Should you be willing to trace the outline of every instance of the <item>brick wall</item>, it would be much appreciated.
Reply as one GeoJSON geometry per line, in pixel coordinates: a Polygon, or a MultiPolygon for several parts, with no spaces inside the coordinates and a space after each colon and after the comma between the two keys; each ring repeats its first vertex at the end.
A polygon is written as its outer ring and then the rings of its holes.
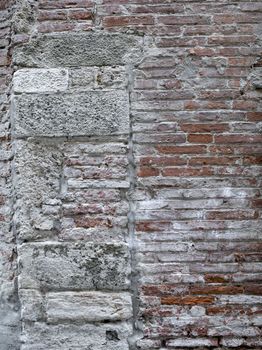
{"type": "Polygon", "coordinates": [[[1,247],[1,300],[0,343],[3,349],[39,350],[78,349],[146,350],[197,349],[261,349],[261,337],[261,118],[262,58],[261,39],[262,1],[132,0],[18,0],[0,5],[2,18],[0,59],[2,112],[1,118],[1,247]]]}

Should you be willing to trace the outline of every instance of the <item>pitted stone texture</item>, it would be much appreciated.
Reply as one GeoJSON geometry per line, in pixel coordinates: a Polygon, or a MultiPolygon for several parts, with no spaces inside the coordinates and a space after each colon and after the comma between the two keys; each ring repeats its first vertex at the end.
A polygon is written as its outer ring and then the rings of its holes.
{"type": "Polygon", "coordinates": [[[122,67],[101,67],[96,71],[95,82],[95,88],[105,89],[116,88],[126,88],[127,84],[127,74],[124,68],[122,67]]]}
{"type": "Polygon", "coordinates": [[[35,20],[35,14],[33,8],[33,7],[28,0],[17,0],[15,10],[13,15],[12,18],[13,29],[15,33],[25,33],[29,32],[30,28],[34,22],[35,20]]]}
{"type": "Polygon", "coordinates": [[[83,350],[87,349],[92,350],[128,350],[129,348],[127,340],[128,336],[130,336],[132,332],[132,325],[126,322],[100,325],[89,324],[81,325],[72,324],[56,325],[47,325],[43,323],[25,324],[23,333],[21,350],[70,350],[68,349],[77,350],[83,350]]]}
{"type": "Polygon", "coordinates": [[[255,67],[254,69],[253,67],[252,73],[250,77],[252,84],[256,89],[262,89],[262,67],[255,67]]]}
{"type": "Polygon", "coordinates": [[[74,90],[93,89],[104,89],[108,90],[115,89],[126,89],[128,82],[128,75],[126,69],[122,66],[118,66],[110,67],[104,66],[106,67],[93,67],[70,69],[69,72],[69,81],[70,89],[74,90]]]}
{"type": "Polygon", "coordinates": [[[78,322],[94,322],[129,320],[132,316],[132,304],[131,295],[127,292],[112,293],[106,292],[54,292],[46,293],[46,295],[42,295],[38,290],[30,289],[21,289],[19,292],[19,296],[21,304],[21,312],[22,320],[31,322],[47,320],[48,323],[78,322]]]}
{"type": "Polygon", "coordinates": [[[47,290],[88,290],[92,289],[109,290],[118,290],[127,289],[129,285],[130,264],[129,260],[128,245],[119,243],[105,244],[95,244],[89,243],[85,244],[61,243],[33,243],[31,244],[24,244],[19,247],[19,261],[20,265],[19,286],[22,289],[37,289],[39,288],[47,290]]]}
{"type": "Polygon", "coordinates": [[[19,348],[19,324],[20,318],[18,310],[19,310],[19,304],[18,300],[15,280],[16,270],[16,261],[15,263],[16,256],[13,245],[4,243],[2,242],[0,245],[0,349],[3,350],[11,350],[9,349],[18,350],[19,348]]]}
{"type": "Polygon", "coordinates": [[[44,297],[38,290],[31,289],[33,290],[27,289],[20,289],[19,292],[19,298],[21,305],[21,319],[24,321],[29,321],[33,322],[44,319],[45,316],[44,297]]]}
{"type": "Polygon", "coordinates": [[[129,127],[129,121],[128,94],[124,91],[114,90],[116,91],[90,91],[78,94],[44,95],[39,96],[27,95],[16,96],[14,102],[15,106],[14,119],[14,133],[16,137],[33,136],[72,136],[103,135],[128,133],[129,127]]]}
{"type": "Polygon", "coordinates": [[[0,349],[3,350],[20,350],[20,342],[19,337],[20,339],[19,331],[20,333],[20,327],[6,326],[4,326],[0,325],[0,349]]]}
{"type": "Polygon", "coordinates": [[[31,140],[26,141],[16,141],[15,146],[16,150],[15,161],[14,160],[15,168],[14,182],[16,198],[16,212],[14,218],[15,226],[20,240],[35,240],[49,237],[56,233],[59,225],[59,216],[60,200],[58,199],[60,186],[60,172],[62,161],[61,151],[57,144],[47,143],[38,143],[31,140]]]}
{"type": "Polygon", "coordinates": [[[47,321],[50,323],[59,323],[65,321],[86,321],[90,322],[126,320],[132,318],[132,303],[131,296],[128,292],[120,293],[85,292],[63,292],[59,293],[48,293],[46,299],[47,307],[46,305],[47,321]]]}
{"type": "Polygon", "coordinates": [[[55,69],[22,69],[15,72],[13,79],[13,88],[15,93],[35,93],[50,92],[65,91],[68,86],[68,71],[65,69],[55,69]]]}
{"type": "Polygon", "coordinates": [[[62,67],[99,66],[109,65],[114,66],[136,61],[141,57],[142,39],[133,35],[121,34],[99,33],[90,32],[88,33],[65,33],[53,35],[41,35],[36,38],[31,40],[30,43],[21,47],[16,47],[14,51],[14,63],[21,66],[28,67],[62,67]]]}

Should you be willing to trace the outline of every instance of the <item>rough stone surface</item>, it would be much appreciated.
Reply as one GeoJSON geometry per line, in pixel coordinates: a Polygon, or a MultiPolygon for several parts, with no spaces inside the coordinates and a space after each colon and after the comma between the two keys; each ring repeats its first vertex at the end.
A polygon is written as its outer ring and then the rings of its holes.
{"type": "Polygon", "coordinates": [[[52,92],[65,91],[68,86],[68,71],[65,69],[57,69],[22,69],[15,72],[13,79],[13,88],[15,93],[31,93],[52,92]]]}
{"type": "Polygon", "coordinates": [[[20,269],[19,284],[20,289],[68,290],[88,290],[92,289],[109,290],[120,290],[127,289],[129,285],[129,276],[130,272],[128,246],[122,243],[103,244],[83,243],[51,243],[22,244],[18,249],[20,269]]]}
{"type": "Polygon", "coordinates": [[[79,322],[84,321],[90,322],[109,321],[116,321],[129,319],[133,316],[131,296],[129,293],[113,293],[91,292],[64,292],[62,293],[48,293],[46,297],[46,305],[47,321],[50,323],[55,323],[63,321],[75,321],[79,322]]]}
{"type": "Polygon", "coordinates": [[[141,55],[141,38],[131,35],[110,33],[96,33],[91,32],[87,33],[75,33],[37,36],[37,38],[32,40],[26,45],[22,47],[16,47],[14,53],[14,62],[18,65],[28,67],[61,67],[100,66],[119,65],[138,60],[141,55]]]}
{"type": "Polygon", "coordinates": [[[129,348],[127,338],[132,332],[132,326],[128,323],[124,322],[120,323],[99,325],[88,324],[84,325],[67,324],[63,325],[47,325],[43,323],[35,323],[33,327],[29,324],[25,324],[25,326],[22,337],[22,343],[21,350],[66,350],[70,349],[79,350],[87,349],[94,350],[128,350],[129,348]]]}
{"type": "Polygon", "coordinates": [[[13,29],[15,33],[25,33],[29,32],[30,27],[33,23],[35,19],[35,12],[34,12],[32,4],[30,4],[30,1],[26,0],[17,0],[16,3],[15,10],[12,19],[13,29]]]}
{"type": "Polygon", "coordinates": [[[34,289],[21,289],[19,292],[19,296],[21,304],[21,315],[23,320],[33,322],[46,320],[50,324],[68,323],[91,322],[118,321],[131,319],[132,315],[132,306],[131,295],[127,292],[119,292],[119,293],[91,291],[92,292],[49,292],[44,295],[39,291],[34,289]]]}
{"type": "Polygon", "coordinates": [[[13,155],[10,126],[10,95],[12,80],[13,70],[11,66],[11,57],[10,52],[12,29],[13,1],[0,1],[0,100],[0,350],[20,350],[20,333],[21,329],[19,303],[17,287],[17,263],[16,238],[14,233],[12,220],[14,216],[12,182],[12,161],[13,155]]]}
{"type": "Polygon", "coordinates": [[[99,67],[77,68],[69,70],[70,82],[70,88],[75,90],[90,89],[125,89],[128,84],[128,74],[125,67],[119,66],[113,67],[99,67]]]}
{"type": "Polygon", "coordinates": [[[128,94],[124,91],[116,91],[108,92],[90,91],[85,93],[77,94],[42,95],[37,97],[30,95],[26,95],[16,96],[14,100],[14,133],[16,137],[33,136],[73,136],[96,135],[106,135],[124,133],[128,133],[129,121],[128,94]]]}
{"type": "Polygon", "coordinates": [[[33,140],[15,142],[16,154],[14,164],[15,173],[14,178],[14,183],[16,198],[16,211],[14,221],[19,240],[36,240],[49,237],[56,233],[59,225],[59,210],[60,204],[59,195],[62,159],[61,150],[56,143],[40,143],[33,140]]]}
{"type": "Polygon", "coordinates": [[[251,75],[251,79],[253,86],[257,89],[262,89],[262,67],[258,67],[256,68],[255,68],[253,73],[251,75]]]}

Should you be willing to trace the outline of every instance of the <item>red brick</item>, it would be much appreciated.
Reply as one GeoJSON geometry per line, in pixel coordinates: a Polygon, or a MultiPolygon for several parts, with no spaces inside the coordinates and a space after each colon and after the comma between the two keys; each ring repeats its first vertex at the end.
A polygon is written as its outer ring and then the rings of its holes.
{"type": "Polygon", "coordinates": [[[169,154],[199,154],[206,153],[206,146],[158,146],[157,149],[160,153],[169,154]]]}
{"type": "Polygon", "coordinates": [[[215,298],[211,296],[199,296],[201,297],[193,296],[188,296],[180,297],[168,296],[166,297],[162,297],[161,300],[161,304],[164,305],[186,305],[211,304],[215,301],[215,298]]]}
{"type": "Polygon", "coordinates": [[[250,121],[262,121],[262,112],[248,112],[247,115],[247,119],[250,121]]]}
{"type": "Polygon", "coordinates": [[[212,132],[214,133],[219,132],[223,132],[229,130],[229,125],[227,124],[211,123],[213,124],[199,124],[192,123],[188,124],[180,124],[181,131],[182,130],[186,132],[199,133],[212,132]]]}
{"type": "Polygon", "coordinates": [[[81,10],[69,10],[68,13],[68,17],[69,19],[78,20],[92,20],[94,16],[92,12],[93,11],[81,10]]]}
{"type": "Polygon", "coordinates": [[[206,274],[205,277],[205,281],[208,283],[223,283],[228,282],[229,278],[229,276],[228,275],[212,274],[206,274]]]}
{"type": "Polygon", "coordinates": [[[153,166],[170,166],[185,165],[187,164],[187,160],[181,157],[176,157],[170,156],[168,157],[146,157],[140,158],[140,164],[144,166],[148,165],[153,166]]]}
{"type": "Polygon", "coordinates": [[[150,25],[154,24],[154,17],[147,15],[145,16],[117,16],[105,17],[103,20],[103,25],[106,27],[119,27],[133,25],[150,25]]]}
{"type": "Polygon", "coordinates": [[[206,219],[211,220],[239,220],[256,219],[258,218],[258,214],[256,211],[252,210],[231,210],[227,211],[213,211],[207,212],[206,217],[206,219]]]}
{"type": "Polygon", "coordinates": [[[258,143],[262,142],[262,135],[249,135],[231,134],[226,134],[224,135],[219,135],[215,136],[215,143],[222,143],[220,144],[227,143],[248,143],[246,144],[253,143],[258,143]]]}
{"type": "Polygon", "coordinates": [[[39,8],[46,9],[53,9],[72,8],[90,8],[94,6],[94,0],[39,0],[39,8]]]}
{"type": "Polygon", "coordinates": [[[194,15],[188,16],[177,15],[173,15],[171,16],[158,16],[158,23],[166,25],[174,25],[172,24],[181,25],[188,24],[192,25],[203,24],[208,24],[211,22],[211,18],[208,16],[203,15],[203,16],[194,15]]]}
{"type": "Polygon", "coordinates": [[[193,294],[215,294],[213,295],[220,294],[233,295],[241,293],[243,293],[243,288],[242,286],[228,285],[224,286],[218,285],[220,286],[213,286],[205,285],[201,287],[192,287],[190,288],[190,292],[193,294]]]}
{"type": "Polygon", "coordinates": [[[193,143],[212,143],[213,141],[213,136],[209,134],[189,134],[188,137],[188,142],[193,143]]]}
{"type": "Polygon", "coordinates": [[[46,10],[40,10],[38,14],[38,21],[56,20],[66,20],[67,18],[67,11],[63,10],[54,10],[50,11],[46,10]]]}
{"type": "Polygon", "coordinates": [[[213,174],[213,170],[212,169],[207,167],[197,168],[186,168],[179,167],[175,168],[166,168],[162,170],[162,175],[165,176],[209,176],[213,174]]]}
{"type": "Polygon", "coordinates": [[[140,167],[139,171],[138,172],[138,176],[143,177],[158,176],[159,174],[159,170],[154,168],[143,166],[145,167],[140,167]]]}

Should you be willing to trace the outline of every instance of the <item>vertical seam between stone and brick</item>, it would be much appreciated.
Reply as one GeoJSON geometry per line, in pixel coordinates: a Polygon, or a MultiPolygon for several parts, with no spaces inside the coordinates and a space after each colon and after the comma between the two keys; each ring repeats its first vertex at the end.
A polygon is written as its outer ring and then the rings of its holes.
{"type": "Polygon", "coordinates": [[[128,157],[129,163],[129,176],[130,186],[128,194],[129,211],[128,216],[128,232],[129,238],[130,258],[131,272],[130,281],[131,285],[130,287],[132,295],[133,316],[132,320],[133,328],[133,334],[128,338],[130,350],[134,350],[137,349],[136,342],[139,337],[139,329],[137,321],[138,317],[139,309],[138,282],[139,278],[139,274],[137,268],[137,260],[136,253],[137,249],[136,245],[135,226],[135,205],[133,197],[136,185],[136,169],[134,153],[133,142],[133,123],[131,111],[131,94],[133,86],[133,67],[128,65],[128,82],[129,108],[129,113],[130,117],[129,124],[129,137],[128,141],[129,151],[128,157]]]}

